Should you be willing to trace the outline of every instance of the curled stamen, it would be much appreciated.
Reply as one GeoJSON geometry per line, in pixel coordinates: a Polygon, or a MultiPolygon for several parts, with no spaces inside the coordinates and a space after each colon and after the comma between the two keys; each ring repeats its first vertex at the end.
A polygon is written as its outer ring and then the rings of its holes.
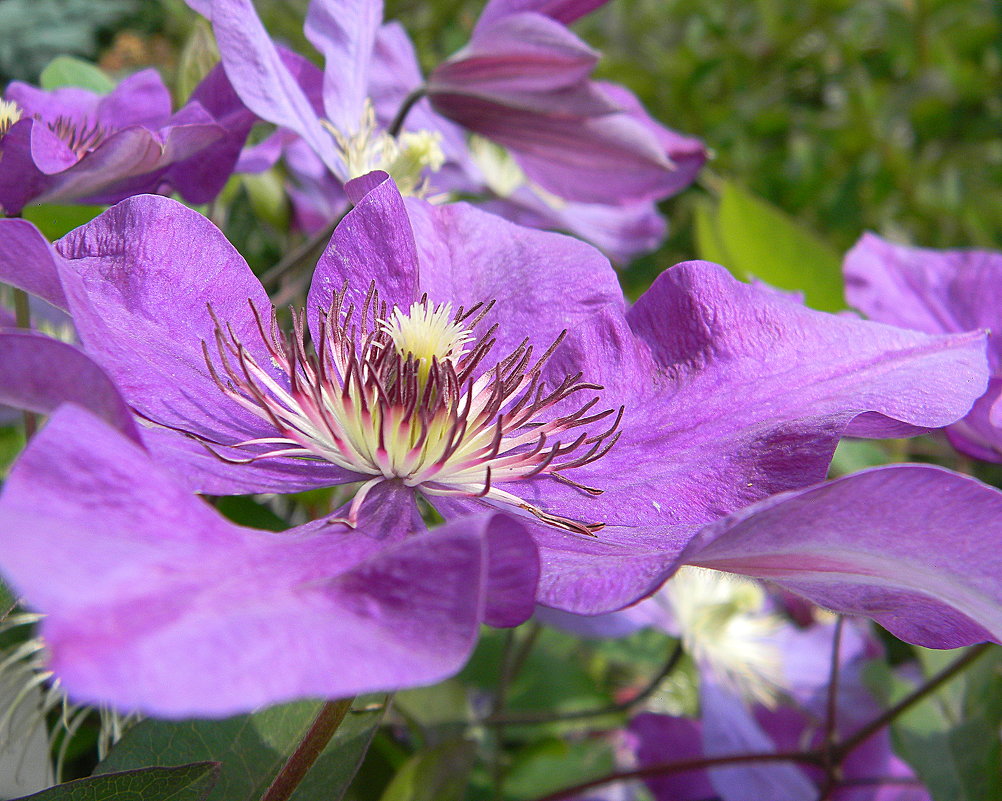
{"type": "Polygon", "coordinates": [[[599,407],[601,386],[584,381],[580,373],[565,376],[555,383],[544,382],[544,368],[568,334],[564,329],[539,356],[528,338],[491,363],[490,358],[497,342],[497,322],[476,333],[494,306],[494,301],[459,308],[454,314],[448,304],[434,305],[425,294],[407,310],[388,306],[372,281],[358,306],[350,302],[347,282],[336,291],[328,308],[317,310],[314,349],[309,348],[305,313],[292,312],[292,333],[280,335],[273,311],[269,320],[250,302],[254,325],[263,347],[246,347],[228,324],[208,308],[214,327],[214,343],[201,344],[209,375],[220,391],[274,428],[279,435],[223,444],[193,434],[209,451],[230,464],[282,457],[324,460],[369,478],[354,499],[344,522],[355,526],[364,497],[381,481],[396,479],[429,495],[473,497],[524,511],[550,526],[591,538],[603,525],[557,516],[525,501],[503,487],[548,476],[593,497],[603,490],[570,479],[563,473],[602,458],[616,442],[624,410],[599,407]],[[240,461],[218,447],[251,451],[240,461]],[[586,393],[577,405],[567,401],[586,393]]]}

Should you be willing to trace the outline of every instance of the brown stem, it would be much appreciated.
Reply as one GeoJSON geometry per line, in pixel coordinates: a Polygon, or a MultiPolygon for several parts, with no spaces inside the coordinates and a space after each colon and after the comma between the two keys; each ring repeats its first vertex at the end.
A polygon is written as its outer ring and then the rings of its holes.
{"type": "MultiPolygon", "coordinates": [[[[17,327],[27,330],[31,330],[31,315],[28,295],[24,290],[14,287],[13,294],[15,309],[15,318],[17,327]]],[[[37,431],[37,417],[33,412],[23,411],[23,417],[26,440],[30,440],[37,431]]]]}
{"type": "Polygon", "coordinates": [[[261,282],[269,291],[275,288],[283,277],[291,270],[305,261],[310,261],[309,257],[316,252],[317,259],[330,239],[338,223],[340,218],[335,218],[322,230],[312,236],[290,252],[276,264],[265,272],[261,277],[261,282]]]}
{"type": "Polygon", "coordinates": [[[671,774],[688,772],[725,765],[762,762],[794,762],[821,766],[822,758],[818,752],[795,751],[787,752],[749,753],[728,756],[661,762],[630,770],[611,773],[596,779],[557,791],[532,801],[558,801],[576,796],[589,790],[618,781],[649,778],[671,774]]]}
{"type": "Polygon", "coordinates": [[[393,137],[397,137],[401,130],[405,120],[410,111],[416,103],[424,97],[426,93],[425,87],[421,86],[411,92],[406,96],[401,105],[394,118],[387,129],[387,133],[393,137]]]}
{"type": "Polygon", "coordinates": [[[823,740],[821,750],[826,775],[825,782],[820,795],[821,801],[828,798],[835,788],[837,776],[837,763],[834,759],[834,752],[837,728],[837,709],[841,643],[844,623],[844,618],[840,614],[836,621],[834,630],[830,666],[823,740]]]}
{"type": "Polygon", "coordinates": [[[328,744],[350,709],[354,698],[327,702],[322,706],[311,726],[265,792],[259,801],[287,801],[328,744]]]}
{"type": "Polygon", "coordinates": [[[866,724],[845,740],[839,743],[833,750],[833,757],[840,762],[853,749],[872,735],[892,722],[911,707],[930,694],[985,653],[990,647],[992,643],[983,643],[970,648],[967,652],[889,709],[866,724]]]}

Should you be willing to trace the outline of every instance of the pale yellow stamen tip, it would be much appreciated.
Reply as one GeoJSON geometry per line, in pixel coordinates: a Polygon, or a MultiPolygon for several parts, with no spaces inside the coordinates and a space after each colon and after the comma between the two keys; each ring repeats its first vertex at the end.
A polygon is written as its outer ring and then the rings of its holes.
{"type": "Polygon", "coordinates": [[[429,189],[423,175],[424,170],[438,171],[443,165],[446,159],[441,147],[441,133],[429,131],[404,132],[395,138],[387,133],[378,131],[372,101],[366,100],[358,131],[348,136],[325,120],[321,122],[335,140],[349,179],[364,175],[374,170],[384,170],[394,179],[402,195],[424,196],[429,189]]]}
{"type": "Polygon", "coordinates": [[[0,100],[0,135],[4,134],[17,122],[22,118],[22,110],[15,102],[11,101],[0,100]]]}
{"type": "Polygon", "coordinates": [[[430,366],[432,359],[439,361],[460,359],[467,351],[465,346],[474,339],[472,333],[457,322],[451,320],[452,312],[451,304],[447,303],[434,307],[423,302],[413,303],[408,312],[395,308],[389,318],[379,324],[391,338],[399,354],[405,358],[409,355],[424,366],[430,366]]]}

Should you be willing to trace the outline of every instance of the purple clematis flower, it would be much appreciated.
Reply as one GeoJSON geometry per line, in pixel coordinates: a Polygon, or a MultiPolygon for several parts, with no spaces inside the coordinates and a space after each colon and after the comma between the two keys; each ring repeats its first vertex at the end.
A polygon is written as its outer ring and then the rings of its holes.
{"type": "Polygon", "coordinates": [[[471,651],[481,622],[529,615],[537,572],[533,543],[517,521],[499,514],[464,518],[427,533],[413,501],[380,503],[379,512],[353,531],[320,520],[278,534],[235,526],[194,495],[169,470],[153,462],[141,446],[73,403],[61,406],[20,457],[6,481],[0,501],[3,573],[28,603],[46,614],[41,629],[52,669],[73,699],[168,717],[223,716],[290,699],[305,697],[334,698],[436,682],[458,671],[471,651]]]}
{"type": "Polygon", "coordinates": [[[970,456],[987,461],[1002,462],[1002,253],[974,250],[932,250],[891,243],[867,232],[845,258],[846,296],[850,303],[872,319],[930,333],[951,333],[979,329],[990,330],[988,354],[992,376],[987,392],[977,400],[971,412],[961,421],[946,428],[946,435],[956,449],[970,456]]]}
{"type": "Polygon", "coordinates": [[[191,203],[211,201],[229,177],[254,120],[235,95],[221,69],[215,69],[197,87],[188,104],[172,115],[170,94],[155,70],[143,70],[123,80],[111,93],[103,96],[82,88],[61,88],[47,92],[16,81],[8,86],[0,103],[0,210],[14,216],[30,203],[112,203],[137,193],[178,191],[191,203]]]}
{"type": "MultiPolygon", "coordinates": [[[[775,541],[777,581],[827,606],[871,615],[902,636],[941,646],[999,636],[996,608],[977,595],[998,596],[987,574],[995,555],[962,551],[937,574],[925,544],[932,531],[898,515],[881,520],[914,480],[922,489],[950,480],[915,467],[907,480],[877,472],[846,489],[802,489],[823,479],[840,435],[892,436],[954,422],[985,389],[982,334],[937,337],[815,312],[770,291],[738,283],[716,264],[688,263],[669,269],[628,312],[610,264],[589,246],[562,236],[524,229],[462,204],[442,207],[402,197],[383,174],[347,185],[357,204],[338,227],[315,273],[309,299],[290,340],[276,331],[267,297],[245,263],[210,222],[168,198],[140,197],[125,201],[50,247],[25,221],[0,222],[0,277],[70,309],[86,351],[110,375],[142,421],[142,439],[157,458],[180,469],[192,489],[213,494],[292,491],[360,480],[362,489],[343,514],[350,523],[364,525],[373,504],[367,495],[388,485],[404,504],[417,491],[449,518],[498,509],[523,517],[541,552],[540,603],[582,613],[609,612],[652,592],[683,562],[758,575],[774,558],[756,551],[775,531],[752,537],[761,518],[793,530],[801,504],[823,503],[827,491],[852,508],[857,488],[886,530],[882,537],[811,525],[790,554],[775,541]],[[815,568],[828,558],[840,582],[822,587],[815,568]],[[939,584],[899,574],[908,561],[939,578],[939,584]],[[738,510],[762,500],[751,518],[738,510]],[[804,494],[762,501],[790,489],[804,494]],[[861,574],[879,589],[860,590],[861,574]],[[302,344],[308,328],[316,353],[302,344]]],[[[965,537],[964,517],[952,514],[943,531],[965,537]]]]}

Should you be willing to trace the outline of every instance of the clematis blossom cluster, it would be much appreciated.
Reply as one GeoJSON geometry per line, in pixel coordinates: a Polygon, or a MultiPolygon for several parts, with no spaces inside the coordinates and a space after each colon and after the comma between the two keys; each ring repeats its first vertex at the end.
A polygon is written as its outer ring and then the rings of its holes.
{"type": "Polygon", "coordinates": [[[526,225],[571,230],[620,260],[653,248],[664,237],[665,225],[654,204],[689,185],[707,157],[701,141],[675,133],[655,122],[626,88],[589,79],[599,56],[565,27],[597,4],[572,5],[488,3],[467,46],[423,79],[413,47],[404,29],[396,22],[382,23],[382,3],[369,0],[313,0],[303,30],[327,61],[323,75],[307,61],[273,44],[248,0],[201,0],[188,3],[212,21],[224,67],[247,108],[280,128],[276,135],[252,150],[242,162],[242,169],[262,170],[284,153],[296,185],[290,192],[300,221],[319,230],[346,206],[342,184],[373,169],[387,170],[406,194],[488,196],[487,209],[526,225]],[[476,134],[468,142],[463,129],[476,134]]]}
{"type": "Polygon", "coordinates": [[[33,333],[1,334],[6,401],[55,414],[18,462],[0,500],[1,567],[28,602],[48,614],[43,630],[64,685],[80,698],[171,715],[219,714],[301,695],[333,696],[431,681],[459,668],[480,621],[513,626],[530,616],[534,603],[590,615],[617,609],[652,592],[683,563],[766,578],[831,609],[873,617],[903,639],[940,648],[1002,637],[997,550],[968,532],[997,529],[1002,495],[968,479],[931,467],[892,467],[821,484],[840,435],[891,436],[950,424],[965,414],[987,383],[983,333],[934,336],[812,311],[766,288],[741,284],[716,265],[694,261],[671,268],[628,310],[609,262],[588,245],[561,235],[524,229],[464,204],[438,206],[402,195],[384,172],[345,185],[353,203],[317,266],[305,308],[283,334],[261,286],[241,257],[208,220],[167,197],[129,198],[50,246],[27,220],[0,220],[0,278],[69,311],[82,346],[59,345],[102,392],[68,394],[53,372],[36,369],[58,345],[33,333]],[[280,493],[350,483],[361,486],[353,501],[321,519],[280,535],[234,528],[192,494],[280,493]],[[427,502],[447,520],[445,528],[428,531],[417,510],[427,502]],[[219,682],[221,654],[235,641],[247,644],[219,682]],[[451,580],[437,580],[438,542],[451,580]],[[451,644],[436,656],[429,631],[451,644]],[[341,615],[329,638],[313,635],[341,615]],[[261,601],[248,605],[248,587],[258,588],[261,601]]]}
{"type": "Polygon", "coordinates": [[[255,119],[235,95],[224,73],[218,68],[207,74],[185,106],[172,114],[170,93],[155,70],[144,70],[127,77],[106,95],[73,86],[46,91],[15,81],[7,87],[0,105],[0,211],[15,216],[29,203],[112,203],[141,192],[179,193],[192,203],[206,203],[217,195],[232,172],[255,119]]]}

